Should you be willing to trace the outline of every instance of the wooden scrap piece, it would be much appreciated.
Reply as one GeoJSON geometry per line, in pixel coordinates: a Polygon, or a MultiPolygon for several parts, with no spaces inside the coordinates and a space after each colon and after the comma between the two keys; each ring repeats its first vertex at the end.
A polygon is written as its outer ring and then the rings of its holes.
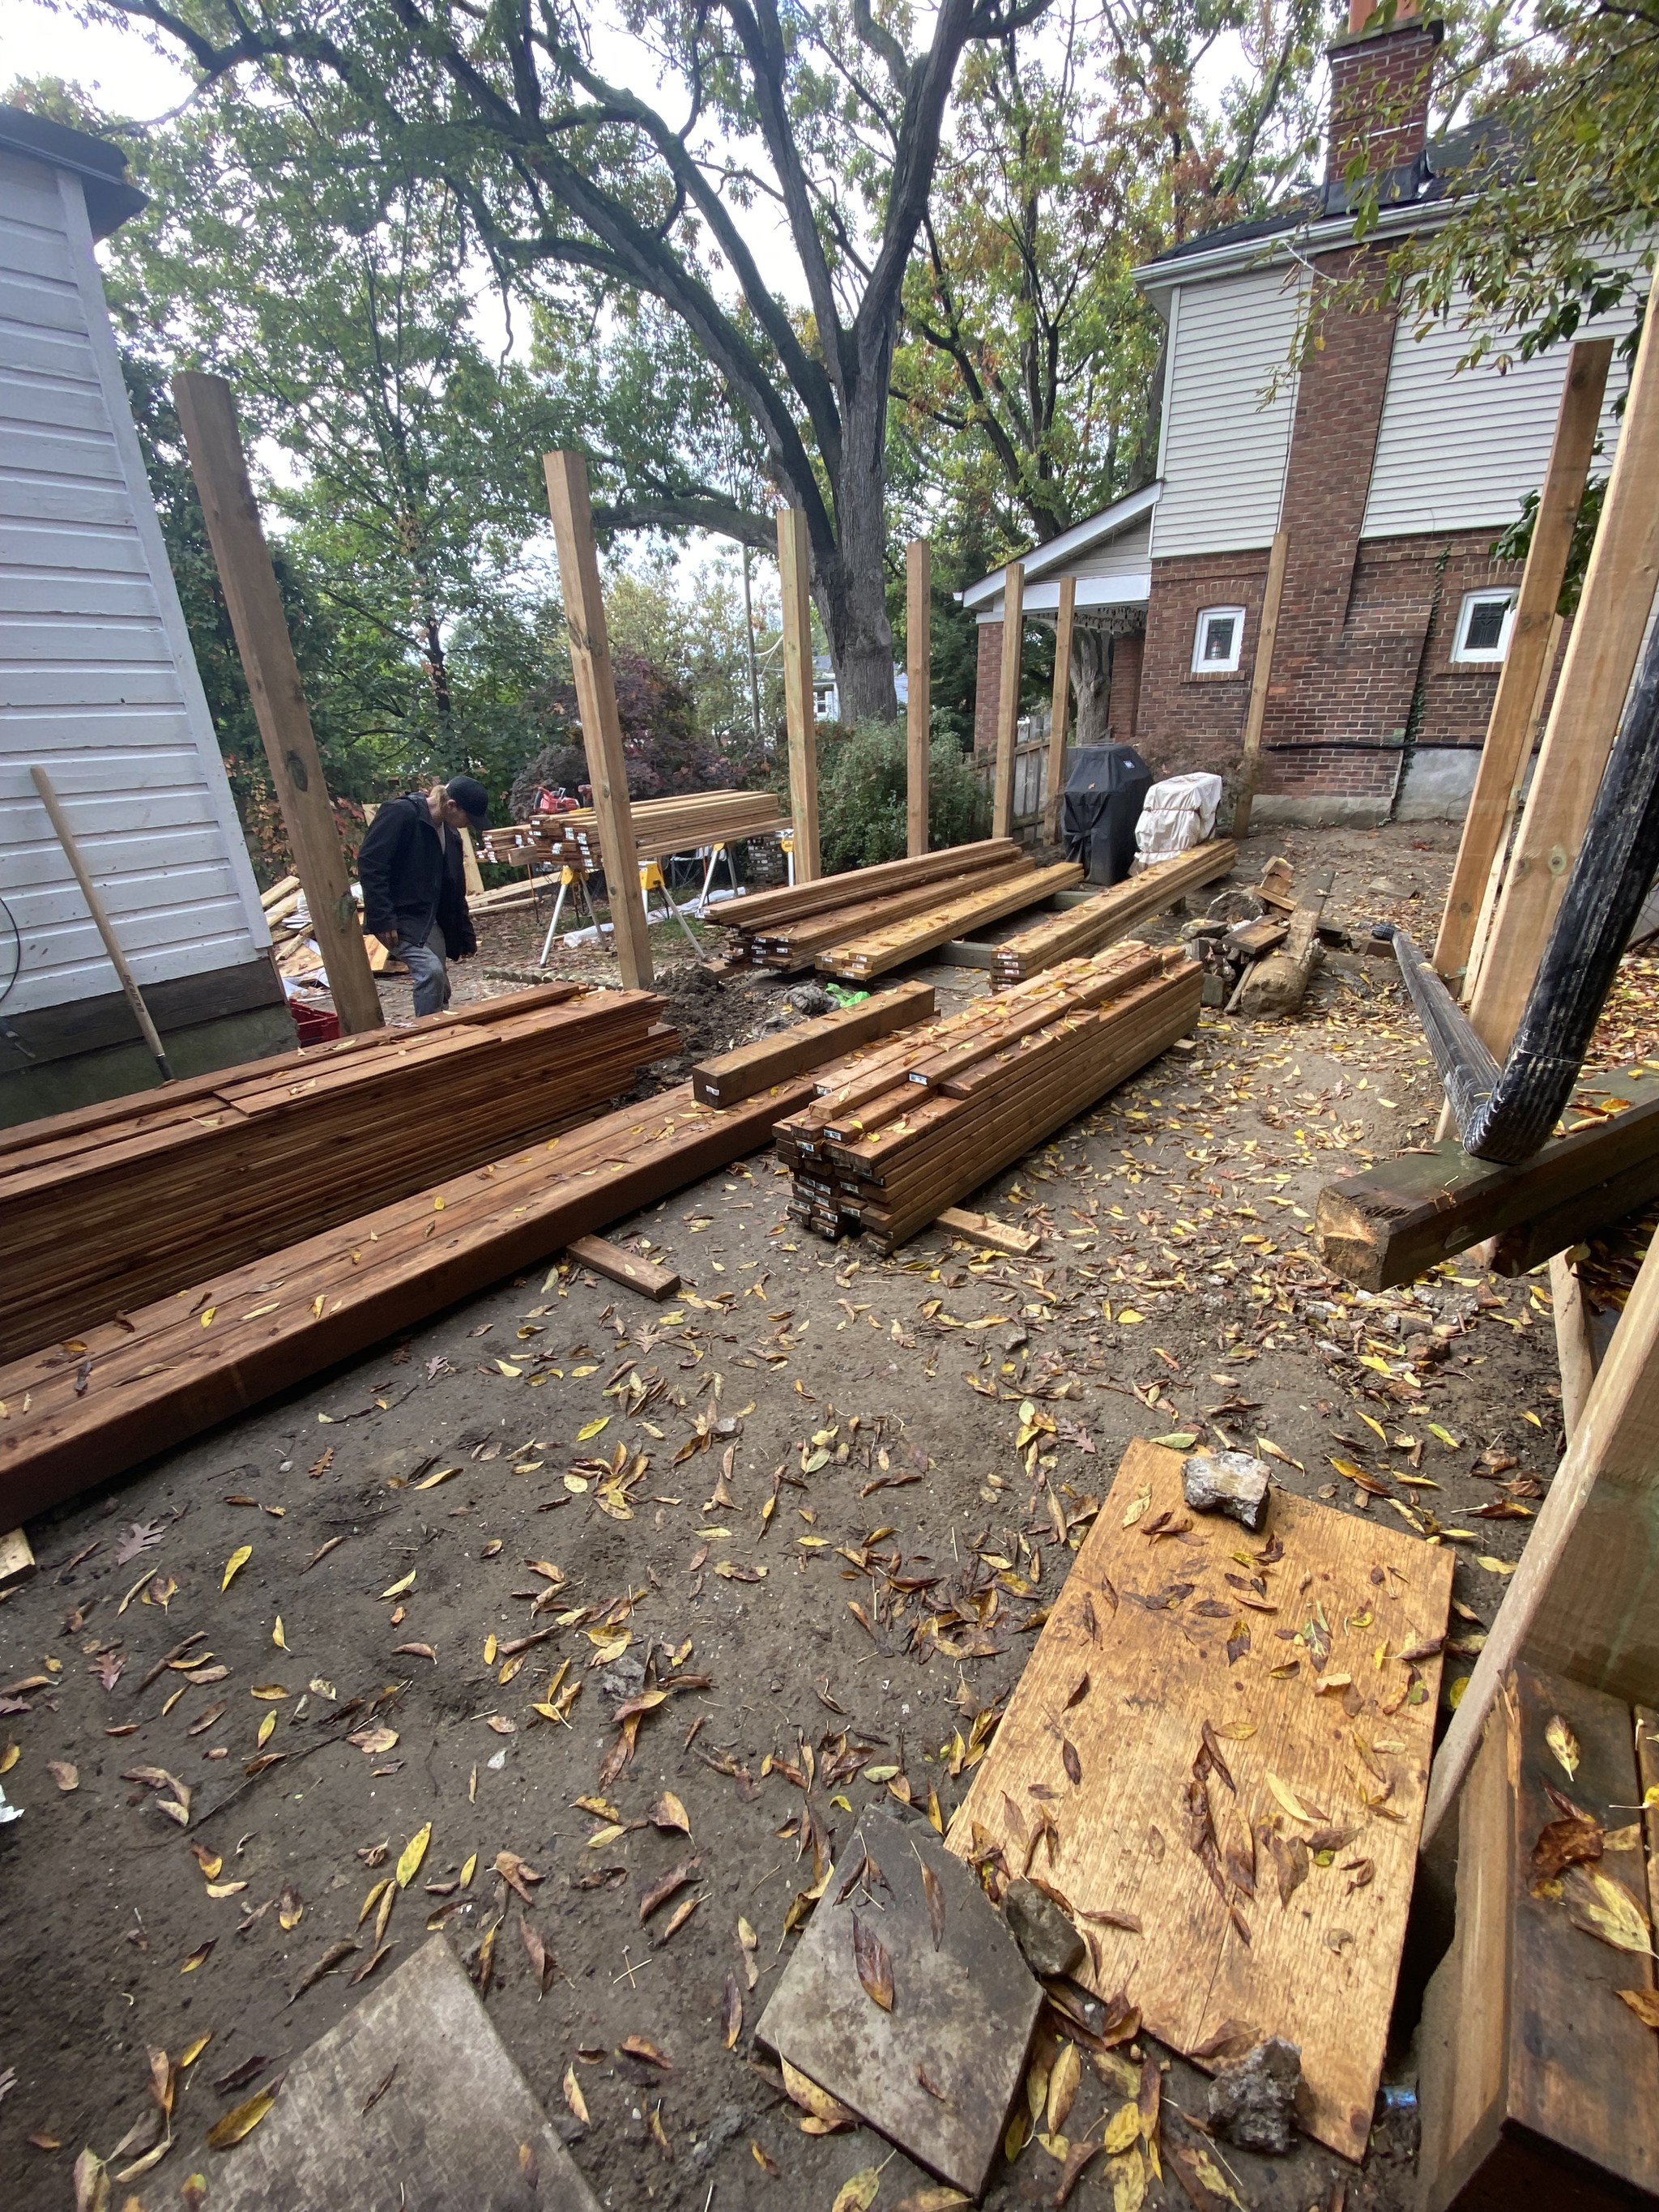
{"type": "Polygon", "coordinates": [[[1251,1018],[1292,1013],[1299,1008],[1321,952],[1320,926],[1323,906],[1333,884],[1334,872],[1327,868],[1310,874],[1291,917],[1283,946],[1248,971],[1235,1001],[1238,1012],[1251,1018]]]}
{"type": "Polygon", "coordinates": [[[569,1261],[608,1279],[634,1289],[653,1301],[660,1302],[677,1294],[682,1281],[678,1273],[626,1250],[595,1235],[576,1237],[567,1249],[569,1261]]]}
{"type": "Polygon", "coordinates": [[[692,1071],[693,1096],[702,1103],[724,1108],[750,1097],[786,1078],[821,1065],[871,1039],[930,1018],[935,1009],[933,987],[913,981],[873,994],[864,1003],[805,1021],[787,1030],[737,1048],[699,1064],[692,1071]]]}
{"type": "Polygon", "coordinates": [[[0,1536],[0,1586],[5,1586],[33,1575],[36,1570],[36,1562],[28,1537],[23,1528],[16,1528],[0,1536]]]}
{"type": "Polygon", "coordinates": [[[1072,1568],[946,1838],[950,1850],[1012,1878],[1031,1868],[1063,1895],[1091,1937],[1091,1960],[1078,1978],[1105,1999],[1126,1989],[1151,2033],[1203,2064],[1224,2022],[1249,2022],[1260,2038],[1282,2034],[1302,2048],[1308,2131],[1350,2159],[1363,2154],[1382,2063],[1424,1806],[1453,1564],[1449,1550],[1278,1492],[1265,1539],[1243,1539],[1236,1523],[1185,1509],[1179,1453],[1133,1442],[1072,1568]]]}
{"type": "Polygon", "coordinates": [[[939,1227],[1012,1256],[1024,1257],[1039,1249],[1042,1241],[1040,1235],[1017,1228],[986,1214],[956,1206],[947,1206],[936,1217],[939,1227]]]}
{"type": "Polygon", "coordinates": [[[837,1861],[836,1885],[822,1899],[759,2022],[758,2039],[946,2183],[977,2199],[1001,2143],[1003,2125],[1021,2078],[1042,1993],[1006,1928],[969,1874],[920,1820],[904,1823],[872,1808],[837,1861]]]}
{"type": "Polygon", "coordinates": [[[211,2167],[213,2212],[304,2212],[349,2205],[354,2212],[392,2212],[419,2206],[535,2206],[545,2212],[599,2212],[597,2200],[497,2032],[465,1972],[441,1935],[434,1936],[289,2067],[267,2116],[211,2167]]]}

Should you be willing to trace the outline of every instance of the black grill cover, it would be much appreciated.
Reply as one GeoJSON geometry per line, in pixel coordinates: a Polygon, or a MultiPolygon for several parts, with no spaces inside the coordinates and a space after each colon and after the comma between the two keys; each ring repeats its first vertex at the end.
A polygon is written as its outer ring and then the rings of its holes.
{"type": "Polygon", "coordinates": [[[1135,856],[1135,830],[1153,775],[1133,748],[1123,744],[1076,749],[1062,800],[1060,832],[1067,860],[1084,864],[1088,882],[1109,884],[1127,878],[1135,856]]]}

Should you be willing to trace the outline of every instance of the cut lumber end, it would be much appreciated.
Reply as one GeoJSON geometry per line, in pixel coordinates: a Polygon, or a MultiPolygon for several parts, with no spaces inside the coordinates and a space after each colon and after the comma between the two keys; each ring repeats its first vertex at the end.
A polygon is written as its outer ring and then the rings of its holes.
{"type": "Polygon", "coordinates": [[[37,1565],[30,1542],[24,1530],[20,1527],[0,1537],[0,1588],[4,1588],[27,1578],[36,1571],[37,1565]]]}
{"type": "Polygon", "coordinates": [[[1315,1232],[1322,1256],[1331,1271],[1359,1289],[1376,1292],[1385,1287],[1388,1227],[1344,1195],[1340,1187],[1327,1187],[1319,1195],[1316,1206],[1315,1232]]]}
{"type": "Polygon", "coordinates": [[[628,1252],[599,1237],[586,1236],[574,1240],[567,1248],[568,1257],[574,1265],[585,1267],[604,1278],[631,1288],[659,1303],[675,1295],[682,1286],[679,1273],[628,1252]]]}
{"type": "Polygon", "coordinates": [[[951,1206],[943,1210],[936,1218],[936,1226],[1013,1256],[1027,1256],[1040,1248],[1041,1236],[1014,1228],[989,1216],[951,1206]]]}

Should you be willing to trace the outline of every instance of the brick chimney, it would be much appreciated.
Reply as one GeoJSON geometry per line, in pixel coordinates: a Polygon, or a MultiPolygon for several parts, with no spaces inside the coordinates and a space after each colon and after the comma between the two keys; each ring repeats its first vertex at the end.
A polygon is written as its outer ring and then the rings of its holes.
{"type": "Polygon", "coordinates": [[[1425,143],[1431,80],[1435,52],[1443,35],[1443,24],[1419,17],[1418,0],[1398,0],[1389,21],[1373,0],[1349,0],[1349,28],[1328,50],[1331,89],[1327,182],[1340,183],[1358,158],[1366,174],[1377,176],[1414,160],[1425,143]]]}

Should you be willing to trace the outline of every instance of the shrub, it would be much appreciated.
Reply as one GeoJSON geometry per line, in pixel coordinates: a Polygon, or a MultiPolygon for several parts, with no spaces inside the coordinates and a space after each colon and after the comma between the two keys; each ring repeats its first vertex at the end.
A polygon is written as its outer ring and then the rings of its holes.
{"type": "MultiPolygon", "coordinates": [[[[828,873],[877,864],[903,856],[906,848],[907,749],[903,723],[868,722],[853,726],[820,726],[818,746],[820,847],[823,867],[828,873]]],[[[929,842],[935,849],[966,842],[988,834],[988,799],[954,736],[936,727],[930,749],[929,842]]],[[[782,788],[787,794],[787,763],[778,761],[782,788]]]]}

